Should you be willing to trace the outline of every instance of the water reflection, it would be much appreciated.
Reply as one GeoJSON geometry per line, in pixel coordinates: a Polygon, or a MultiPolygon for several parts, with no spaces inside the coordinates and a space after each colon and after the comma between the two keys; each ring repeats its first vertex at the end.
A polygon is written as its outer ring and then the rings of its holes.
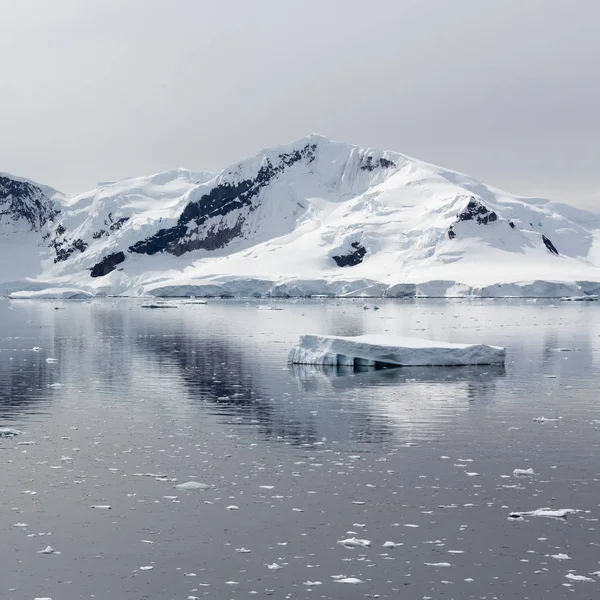
{"type": "Polygon", "coordinates": [[[285,367],[287,351],[301,332],[312,331],[345,335],[378,332],[421,334],[420,326],[425,325],[441,339],[483,341],[506,342],[509,347],[510,379],[523,387],[542,370],[572,375],[590,371],[594,363],[588,326],[581,326],[579,313],[522,306],[458,304],[386,303],[377,311],[363,309],[363,301],[345,303],[284,303],[282,312],[259,311],[242,303],[215,302],[204,306],[179,305],[177,311],[143,311],[135,301],[104,301],[89,303],[62,303],[60,312],[50,303],[0,304],[0,417],[10,421],[49,408],[50,403],[72,403],[93,411],[93,403],[120,405],[126,411],[141,397],[157,412],[139,416],[150,419],[161,413],[199,421],[211,414],[221,425],[235,423],[259,433],[262,438],[299,445],[316,444],[323,438],[386,441],[410,422],[414,436],[416,426],[424,437],[464,409],[491,405],[499,398],[498,385],[508,377],[504,367],[421,367],[349,370],[342,368],[285,367]],[[534,330],[538,337],[518,331],[519,318],[541,326],[534,330]],[[567,340],[569,346],[583,349],[577,355],[555,351],[567,340]],[[30,349],[35,346],[43,347],[39,353],[30,349]]]}

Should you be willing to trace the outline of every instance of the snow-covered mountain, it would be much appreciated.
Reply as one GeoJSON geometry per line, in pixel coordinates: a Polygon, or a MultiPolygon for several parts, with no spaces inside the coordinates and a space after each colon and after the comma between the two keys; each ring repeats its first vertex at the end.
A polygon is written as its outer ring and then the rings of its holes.
{"type": "Polygon", "coordinates": [[[151,176],[99,184],[89,192],[68,197],[48,187],[7,175],[0,176],[0,278],[2,290],[73,287],[101,294],[166,295],[317,295],[412,296],[416,295],[551,296],[594,294],[600,291],[600,215],[541,199],[517,197],[482,184],[465,175],[427,164],[395,152],[361,148],[312,135],[291,144],[266,150],[218,173],[178,170],[151,176]]]}

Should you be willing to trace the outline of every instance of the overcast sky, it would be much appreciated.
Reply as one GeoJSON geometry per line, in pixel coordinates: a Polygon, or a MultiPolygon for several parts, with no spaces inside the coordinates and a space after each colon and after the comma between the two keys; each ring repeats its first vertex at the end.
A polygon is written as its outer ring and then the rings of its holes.
{"type": "Polygon", "coordinates": [[[0,170],[28,177],[67,192],[82,191],[100,181],[168,170],[177,167],[218,170],[267,146],[290,142],[313,131],[351,143],[394,150],[460,171],[516,193],[541,195],[600,210],[600,1],[591,0],[300,0],[0,0],[0,170]]]}

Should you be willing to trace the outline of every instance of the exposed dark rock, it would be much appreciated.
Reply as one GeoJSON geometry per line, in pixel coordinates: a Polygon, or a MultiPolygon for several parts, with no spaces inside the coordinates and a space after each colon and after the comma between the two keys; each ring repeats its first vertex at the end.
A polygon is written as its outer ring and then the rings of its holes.
{"type": "Polygon", "coordinates": [[[457,216],[458,221],[466,221],[473,220],[482,225],[486,225],[497,220],[498,219],[497,214],[489,209],[479,201],[472,197],[468,204],[457,216]]]}
{"type": "Polygon", "coordinates": [[[61,212],[54,208],[54,203],[44,192],[41,188],[28,182],[19,181],[0,175],[0,218],[7,217],[14,221],[25,220],[29,225],[31,230],[40,231],[43,226],[52,221],[61,212]]]}
{"type": "Polygon", "coordinates": [[[99,277],[104,276],[115,270],[116,266],[121,263],[125,261],[125,254],[122,252],[118,252],[106,256],[98,263],[91,269],[91,277],[99,277]]]}
{"type": "Polygon", "coordinates": [[[128,220],[129,222],[129,217],[123,217],[119,219],[115,220],[113,218],[112,213],[108,213],[108,219],[104,222],[111,232],[119,230],[128,220]]]}
{"type": "Polygon", "coordinates": [[[394,162],[385,158],[381,158],[377,161],[373,162],[373,157],[369,155],[364,158],[362,163],[359,169],[364,170],[371,172],[377,168],[391,168],[397,166],[394,162]]]}
{"type": "Polygon", "coordinates": [[[358,242],[353,242],[351,245],[354,251],[344,255],[332,256],[333,259],[339,267],[354,266],[362,263],[363,259],[367,252],[365,247],[358,242]]]}
{"type": "Polygon", "coordinates": [[[211,229],[205,233],[199,229],[211,218],[227,215],[231,212],[246,207],[252,208],[253,199],[275,178],[289,167],[303,160],[310,164],[315,158],[316,144],[307,144],[300,150],[279,154],[276,164],[267,159],[254,178],[242,180],[236,183],[223,182],[213,188],[197,201],[189,203],[183,210],[176,224],[172,227],[160,230],[155,234],[130,246],[129,251],[136,253],[153,254],[165,251],[178,256],[190,251],[202,248],[211,250],[222,247],[241,234],[244,222],[241,216],[234,227],[218,230],[211,229]]]}
{"type": "Polygon", "coordinates": [[[105,231],[107,230],[102,229],[96,232],[93,232],[92,237],[95,240],[99,239],[108,232],[105,231]]]}
{"type": "Polygon", "coordinates": [[[450,226],[450,228],[448,230],[448,236],[451,240],[456,238],[456,234],[454,231],[452,226],[450,226]]]}
{"type": "MultiPolygon", "coordinates": [[[[83,252],[88,248],[88,244],[79,238],[68,240],[57,236],[51,243],[50,247],[54,248],[56,255],[54,259],[55,264],[66,260],[76,251],[83,252]]],[[[61,225],[56,229],[57,233],[60,231],[65,232],[65,228],[61,225]]]]}
{"type": "Polygon", "coordinates": [[[542,239],[547,249],[551,252],[556,255],[560,255],[558,251],[552,242],[544,235],[542,235],[542,239]]]}
{"type": "Polygon", "coordinates": [[[515,229],[515,225],[513,221],[509,221],[509,226],[513,229],[515,229]]]}

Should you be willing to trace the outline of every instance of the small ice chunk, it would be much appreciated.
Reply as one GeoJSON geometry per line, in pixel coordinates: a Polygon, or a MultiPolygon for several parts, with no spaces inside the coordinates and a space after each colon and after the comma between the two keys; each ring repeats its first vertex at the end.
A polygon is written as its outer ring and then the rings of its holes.
{"type": "Polygon", "coordinates": [[[560,554],[551,555],[550,554],[551,558],[558,560],[571,560],[571,557],[566,554],[562,553],[558,553],[560,554]]]}
{"type": "Polygon", "coordinates": [[[91,508],[95,509],[99,509],[108,510],[112,509],[112,506],[110,505],[92,505],[91,508]]]}
{"type": "Polygon", "coordinates": [[[270,570],[279,570],[283,568],[282,566],[274,562],[275,563],[269,564],[267,564],[267,568],[270,570]]]}
{"type": "Polygon", "coordinates": [[[586,582],[594,582],[596,581],[592,578],[585,576],[581,575],[577,575],[573,573],[568,573],[564,576],[568,579],[573,581],[586,582]]]}
{"type": "Polygon", "coordinates": [[[18,430],[13,428],[5,427],[0,427],[0,437],[14,437],[21,434],[21,431],[18,430]]]}
{"type": "Polygon", "coordinates": [[[239,507],[235,505],[230,505],[226,507],[226,510],[232,511],[240,509],[239,508],[239,507]]]}
{"type": "Polygon", "coordinates": [[[447,562],[441,562],[433,563],[427,562],[426,561],[425,566],[438,567],[445,567],[443,568],[451,567],[451,564],[447,562]]]}
{"type": "Polygon", "coordinates": [[[45,554],[49,555],[54,554],[60,554],[60,552],[55,551],[51,546],[47,546],[46,548],[38,552],[41,554],[45,554]]]}
{"type": "Polygon", "coordinates": [[[386,541],[382,546],[382,547],[387,548],[395,548],[404,544],[402,543],[397,543],[390,541],[386,541]]]}
{"type": "Polygon", "coordinates": [[[567,515],[579,512],[579,510],[573,509],[561,509],[542,508],[531,511],[515,511],[510,513],[508,517],[515,519],[523,517],[537,517],[560,518],[567,518],[567,515]]]}
{"type": "Polygon", "coordinates": [[[344,546],[349,547],[371,547],[371,541],[364,539],[359,539],[355,537],[346,539],[338,541],[337,543],[344,546]]]}
{"type": "Polygon", "coordinates": [[[322,585],[322,582],[318,581],[307,581],[303,583],[305,586],[312,587],[322,585]]]}
{"type": "Polygon", "coordinates": [[[247,549],[243,547],[236,549],[236,553],[249,553],[252,551],[249,549],[247,549]]]}
{"type": "Polygon", "coordinates": [[[154,569],[154,567],[152,566],[141,566],[139,569],[139,570],[144,571],[149,571],[154,569]]]}
{"type": "Polygon", "coordinates": [[[338,583],[347,584],[359,584],[364,582],[361,579],[353,577],[343,577],[341,578],[335,578],[334,581],[338,583]]]}
{"type": "Polygon", "coordinates": [[[513,470],[513,476],[518,477],[523,477],[534,476],[535,472],[533,468],[523,469],[518,469],[518,468],[513,470]]]}
{"type": "Polygon", "coordinates": [[[208,484],[201,483],[196,481],[190,481],[174,486],[178,489],[189,491],[203,491],[214,488],[213,486],[208,484]]]}

